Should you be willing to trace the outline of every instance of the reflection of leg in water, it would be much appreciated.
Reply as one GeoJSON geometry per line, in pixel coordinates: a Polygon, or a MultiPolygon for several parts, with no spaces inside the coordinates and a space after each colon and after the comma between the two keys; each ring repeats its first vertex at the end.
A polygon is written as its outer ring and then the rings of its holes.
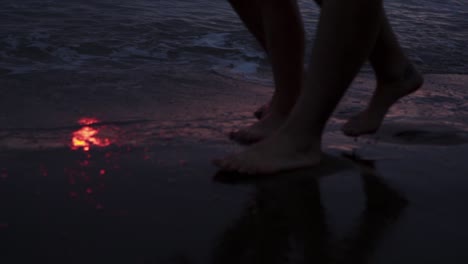
{"type": "Polygon", "coordinates": [[[368,263],[369,257],[374,253],[376,248],[383,237],[396,222],[398,218],[407,204],[407,200],[403,196],[386,184],[383,180],[377,173],[373,161],[362,160],[355,156],[346,156],[360,167],[363,181],[363,185],[366,196],[366,207],[355,230],[348,236],[340,242],[340,248],[344,247],[344,251],[337,254],[340,257],[338,263],[357,263],[361,264],[368,263]]]}
{"type": "Polygon", "coordinates": [[[309,263],[323,263],[327,259],[328,245],[327,241],[328,233],[325,225],[323,208],[321,204],[317,179],[312,178],[308,175],[308,179],[301,181],[273,181],[257,184],[255,198],[253,206],[249,207],[232,228],[223,234],[222,240],[215,250],[214,264],[263,264],[290,263],[290,258],[305,258],[313,261],[309,263]]]}
{"type": "Polygon", "coordinates": [[[248,28],[254,35],[266,51],[271,63],[274,77],[275,91],[269,107],[268,113],[258,122],[251,126],[232,133],[231,138],[240,142],[247,143],[259,141],[280,127],[284,122],[295,103],[301,87],[303,71],[304,35],[303,26],[297,4],[295,0],[276,1],[262,0],[249,1],[241,0],[230,0],[231,4],[238,13],[248,28]]]}
{"type": "Polygon", "coordinates": [[[330,263],[331,258],[330,253],[330,236],[325,217],[325,211],[322,205],[318,180],[310,179],[305,179],[301,181],[297,181],[285,186],[288,190],[287,196],[287,208],[290,219],[289,224],[291,228],[291,240],[297,247],[295,252],[299,259],[303,258],[305,263],[330,263]]]}
{"type": "Polygon", "coordinates": [[[375,161],[362,159],[357,154],[343,154],[344,157],[352,161],[359,168],[363,182],[363,186],[366,196],[366,211],[373,211],[382,212],[382,210],[394,210],[398,211],[404,208],[408,203],[405,197],[399,192],[388,185],[378,173],[375,166],[375,161]]]}
{"type": "Polygon", "coordinates": [[[315,168],[308,170],[301,170],[283,174],[275,180],[265,180],[257,183],[253,204],[247,208],[242,216],[235,222],[233,227],[224,233],[215,251],[213,264],[233,264],[308,263],[329,264],[333,263],[360,264],[366,263],[390,227],[395,223],[407,203],[403,196],[388,186],[379,176],[372,161],[361,160],[354,156],[346,156],[359,166],[363,180],[364,190],[367,198],[366,207],[357,226],[345,239],[332,243],[325,216],[325,211],[322,205],[318,179],[327,175],[332,175],[337,171],[324,168],[315,168]]]}
{"type": "Polygon", "coordinates": [[[216,246],[213,260],[213,264],[268,264],[283,263],[287,255],[288,245],[288,233],[287,220],[283,210],[278,210],[273,202],[266,197],[262,190],[258,188],[253,204],[247,208],[241,218],[235,222],[233,227],[227,230],[223,235],[220,243],[216,246]]]}
{"type": "Polygon", "coordinates": [[[223,233],[219,243],[215,246],[212,263],[215,264],[236,264],[245,263],[247,264],[252,263],[252,255],[255,249],[256,229],[257,224],[255,207],[247,207],[246,209],[238,220],[229,228],[223,233]]]}

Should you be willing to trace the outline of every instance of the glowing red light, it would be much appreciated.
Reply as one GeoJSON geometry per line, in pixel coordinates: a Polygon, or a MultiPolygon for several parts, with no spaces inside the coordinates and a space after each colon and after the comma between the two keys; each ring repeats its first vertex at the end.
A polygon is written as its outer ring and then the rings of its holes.
{"type": "Polygon", "coordinates": [[[79,119],[78,122],[81,125],[89,125],[94,124],[99,122],[100,121],[94,118],[86,117],[83,118],[79,119]]]}
{"type": "Polygon", "coordinates": [[[82,128],[72,133],[72,137],[71,148],[74,150],[81,148],[85,151],[89,151],[91,146],[105,147],[110,145],[111,141],[107,138],[100,137],[98,136],[99,130],[90,126],[88,126],[99,122],[97,119],[91,118],[83,118],[78,121],[79,124],[84,126],[82,128]]]}
{"type": "Polygon", "coordinates": [[[100,175],[103,175],[107,172],[103,169],[100,170],[100,175]]]}
{"type": "Polygon", "coordinates": [[[92,194],[93,192],[91,188],[87,188],[86,191],[87,194],[92,194]]]}

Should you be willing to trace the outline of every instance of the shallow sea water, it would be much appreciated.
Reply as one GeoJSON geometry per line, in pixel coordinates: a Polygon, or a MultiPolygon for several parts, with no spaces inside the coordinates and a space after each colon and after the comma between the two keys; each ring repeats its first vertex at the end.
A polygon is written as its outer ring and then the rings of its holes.
{"type": "MultiPolygon", "coordinates": [[[[262,74],[269,71],[266,58],[226,1],[186,0],[175,1],[163,0],[140,0],[136,1],[118,0],[91,1],[87,0],[46,1],[28,0],[21,1],[3,0],[0,9],[0,73],[26,73],[34,71],[62,70],[116,72],[122,69],[149,68],[158,73],[167,67],[176,67],[182,69],[199,68],[241,78],[249,77],[255,79],[261,78],[262,74]]],[[[468,53],[467,31],[468,25],[468,2],[461,0],[440,1],[426,0],[387,0],[385,4],[388,15],[402,43],[409,55],[424,72],[437,73],[466,73],[468,53]]],[[[299,1],[307,29],[308,38],[312,39],[318,16],[318,7],[311,1],[299,1]]]]}

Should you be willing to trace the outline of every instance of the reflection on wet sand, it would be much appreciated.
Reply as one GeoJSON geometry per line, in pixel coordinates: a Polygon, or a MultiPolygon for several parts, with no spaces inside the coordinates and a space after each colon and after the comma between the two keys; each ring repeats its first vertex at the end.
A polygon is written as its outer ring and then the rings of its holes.
{"type": "MultiPolygon", "coordinates": [[[[388,229],[393,226],[408,202],[403,196],[393,189],[379,176],[373,161],[360,159],[356,156],[348,155],[342,155],[357,166],[360,172],[366,199],[366,204],[356,225],[341,239],[333,239],[327,223],[326,211],[322,204],[319,183],[321,177],[333,175],[338,167],[328,164],[324,165],[318,168],[301,170],[281,174],[269,180],[255,181],[255,193],[250,204],[246,207],[241,216],[222,235],[214,251],[212,264],[257,263],[367,263],[388,229]]],[[[226,177],[231,177],[229,183],[236,183],[231,176],[220,173],[215,178],[226,183],[226,177]]]]}
{"type": "Polygon", "coordinates": [[[85,151],[89,151],[91,146],[107,147],[111,144],[111,140],[108,138],[102,138],[97,135],[99,133],[99,129],[94,128],[90,126],[99,122],[99,120],[92,118],[81,118],[78,122],[82,127],[78,130],[73,132],[72,136],[71,147],[72,151],[81,148],[85,151]]]}

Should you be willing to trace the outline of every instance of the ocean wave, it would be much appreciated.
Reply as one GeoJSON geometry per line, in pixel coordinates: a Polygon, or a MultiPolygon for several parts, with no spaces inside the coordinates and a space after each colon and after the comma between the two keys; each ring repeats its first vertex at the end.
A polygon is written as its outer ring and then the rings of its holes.
{"type": "MultiPolygon", "coordinates": [[[[0,62],[0,74],[10,74],[18,72],[63,68],[79,70],[83,67],[97,69],[105,65],[120,65],[126,67],[138,67],[142,65],[156,69],[168,64],[190,64],[203,67],[208,71],[222,71],[226,74],[230,71],[235,77],[259,74],[268,70],[268,62],[262,50],[226,2],[220,3],[204,0],[156,1],[142,0],[131,2],[127,0],[104,0],[99,2],[78,0],[56,1],[24,0],[20,3],[12,0],[5,0],[5,4],[0,9],[0,62]]],[[[429,0],[415,0],[409,1],[394,0],[386,2],[387,12],[401,42],[410,57],[423,72],[438,73],[466,73],[468,62],[468,15],[468,5],[462,1],[453,0],[442,3],[429,0]]],[[[312,35],[317,19],[319,9],[305,1],[301,1],[308,35],[312,35]]]]}

